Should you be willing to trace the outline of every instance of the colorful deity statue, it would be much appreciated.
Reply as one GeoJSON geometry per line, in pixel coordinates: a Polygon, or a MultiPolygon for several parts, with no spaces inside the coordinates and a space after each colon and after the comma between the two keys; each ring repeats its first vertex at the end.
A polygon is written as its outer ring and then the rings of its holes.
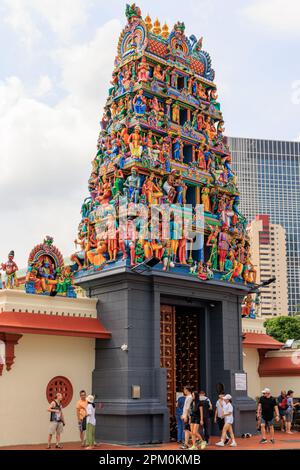
{"type": "Polygon", "coordinates": [[[112,196],[115,197],[122,194],[123,192],[124,179],[124,175],[122,169],[116,164],[114,165],[115,171],[115,177],[114,184],[112,188],[112,196]]]}
{"type": "Polygon", "coordinates": [[[134,131],[130,136],[128,140],[131,153],[132,157],[137,157],[137,158],[141,157],[143,148],[142,144],[143,144],[142,138],[140,132],[140,128],[139,126],[135,126],[134,131]]]}
{"type": "Polygon", "coordinates": [[[207,186],[203,188],[201,192],[201,201],[203,205],[204,211],[205,212],[209,212],[211,211],[210,200],[210,190],[207,186]]]}
{"type": "Polygon", "coordinates": [[[172,107],[172,118],[173,122],[179,125],[180,123],[180,108],[177,102],[175,102],[172,107]]]}
{"type": "Polygon", "coordinates": [[[1,269],[5,272],[6,276],[5,283],[5,287],[8,289],[12,289],[16,287],[18,287],[18,282],[17,275],[18,267],[14,260],[14,258],[15,254],[13,250],[9,252],[8,256],[8,260],[4,263],[1,264],[1,269]]]}
{"type": "Polygon", "coordinates": [[[153,76],[154,78],[160,81],[164,81],[165,79],[165,73],[166,72],[162,71],[160,64],[158,64],[154,67],[153,76]]]}
{"type": "Polygon", "coordinates": [[[148,82],[149,78],[149,67],[147,63],[146,57],[142,57],[141,62],[138,67],[138,81],[141,82],[148,82]]]}
{"type": "Polygon", "coordinates": [[[147,179],[145,181],[142,187],[142,194],[145,194],[148,204],[156,204],[159,202],[159,198],[163,196],[163,193],[156,183],[154,183],[154,173],[151,173],[147,179]]]}
{"type": "Polygon", "coordinates": [[[144,96],[143,91],[144,90],[140,89],[133,99],[133,108],[135,113],[139,115],[141,115],[145,114],[146,110],[146,99],[144,96]]]}
{"type": "MultiPolygon", "coordinates": [[[[246,294],[248,295],[244,297],[242,304],[242,317],[250,317],[251,319],[251,312],[253,317],[254,308],[253,305],[253,299],[251,294],[246,294]]],[[[255,314],[254,317],[255,319],[255,314]]]]}
{"type": "Polygon", "coordinates": [[[130,177],[129,175],[124,184],[124,193],[127,197],[129,201],[137,203],[139,199],[140,189],[140,179],[138,174],[136,168],[132,167],[130,177]]]}
{"type": "Polygon", "coordinates": [[[176,136],[173,141],[173,158],[178,161],[181,161],[182,159],[182,143],[179,136],[176,136]]]}
{"type": "Polygon", "coordinates": [[[174,200],[176,195],[175,182],[174,174],[172,173],[171,173],[163,185],[163,189],[165,192],[167,196],[168,202],[172,203],[174,200]]]}
{"type": "MultiPolygon", "coordinates": [[[[62,254],[53,244],[53,237],[47,236],[41,244],[35,246],[30,253],[28,260],[28,266],[25,278],[25,287],[26,293],[46,295],[60,295],[75,298],[76,294],[73,284],[73,271],[70,266],[65,266],[62,254]]],[[[82,262],[77,262],[83,266],[84,260],[83,257],[82,262]]]]}
{"type": "Polygon", "coordinates": [[[225,224],[223,224],[219,235],[218,244],[219,263],[219,267],[220,271],[224,271],[224,268],[225,260],[230,248],[230,236],[228,232],[228,226],[225,224]]]}
{"type": "Polygon", "coordinates": [[[99,186],[98,193],[98,197],[97,195],[96,200],[100,202],[102,204],[108,203],[110,200],[112,195],[111,186],[110,182],[107,179],[105,175],[103,175],[102,180],[102,181],[99,186]]]}
{"type": "Polygon", "coordinates": [[[209,236],[207,241],[206,246],[211,247],[210,255],[208,260],[213,270],[217,270],[218,268],[218,236],[220,231],[219,227],[214,228],[210,227],[211,232],[209,236]]]}

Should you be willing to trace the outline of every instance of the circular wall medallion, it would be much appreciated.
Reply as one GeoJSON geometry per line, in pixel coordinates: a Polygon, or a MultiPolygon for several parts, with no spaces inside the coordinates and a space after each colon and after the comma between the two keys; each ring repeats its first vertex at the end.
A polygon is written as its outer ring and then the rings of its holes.
{"type": "Polygon", "coordinates": [[[48,384],[46,390],[46,396],[49,403],[50,403],[54,400],[57,393],[61,393],[63,396],[62,402],[62,406],[64,407],[68,406],[72,399],[73,395],[73,388],[71,383],[66,377],[58,376],[51,379],[48,384]]]}

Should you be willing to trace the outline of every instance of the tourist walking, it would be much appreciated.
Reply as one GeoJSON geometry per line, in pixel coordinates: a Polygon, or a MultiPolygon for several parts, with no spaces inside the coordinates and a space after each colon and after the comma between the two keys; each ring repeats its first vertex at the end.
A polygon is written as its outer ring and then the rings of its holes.
{"type": "Polygon", "coordinates": [[[210,400],[206,395],[205,391],[200,391],[200,405],[203,411],[203,433],[204,441],[205,439],[207,445],[209,445],[210,432],[211,424],[211,419],[213,415],[213,411],[212,404],[210,400]]]}
{"type": "Polygon", "coordinates": [[[79,429],[81,445],[81,447],[85,447],[85,440],[86,424],[86,420],[87,412],[86,414],[87,402],[86,394],[85,390],[81,390],[80,393],[80,398],[77,402],[76,407],[77,418],[79,429]]]}
{"type": "Polygon", "coordinates": [[[261,421],[261,430],[262,438],[260,441],[261,444],[264,444],[268,442],[266,436],[266,427],[268,427],[270,432],[270,438],[271,436],[270,442],[275,444],[274,433],[274,412],[275,414],[275,420],[279,422],[279,412],[277,404],[275,398],[271,396],[271,392],[269,388],[266,388],[262,391],[264,392],[259,401],[258,406],[257,412],[257,416],[261,421]]]}
{"type": "Polygon", "coordinates": [[[203,427],[204,422],[203,411],[203,405],[202,407],[199,395],[197,391],[193,391],[192,396],[192,401],[190,409],[190,429],[192,440],[192,445],[189,450],[197,450],[196,441],[200,442],[200,448],[203,449],[206,447],[206,442],[202,438],[199,432],[199,426],[203,427]]]}
{"type": "Polygon", "coordinates": [[[95,411],[94,396],[92,395],[88,395],[87,399],[86,418],[86,445],[87,445],[86,449],[89,450],[93,449],[95,444],[95,436],[96,422],[95,411]]]}
{"type": "Polygon", "coordinates": [[[230,446],[232,447],[236,447],[237,445],[236,443],[232,425],[234,420],[233,415],[233,407],[231,402],[232,398],[231,395],[227,394],[224,397],[223,413],[224,425],[222,432],[221,439],[220,441],[215,444],[218,446],[222,446],[222,448],[225,444],[226,438],[227,433],[229,433],[231,441],[230,446]]]}
{"type": "Polygon", "coordinates": [[[186,396],[182,395],[177,398],[176,405],[176,414],[177,434],[177,442],[180,443],[184,443],[184,422],[182,418],[184,404],[185,400],[185,397],[186,396]]]}
{"type": "Polygon", "coordinates": [[[62,393],[57,393],[54,400],[50,404],[49,408],[47,410],[50,414],[50,422],[47,449],[51,449],[51,445],[52,437],[55,433],[56,437],[56,443],[55,448],[62,448],[61,439],[61,435],[63,431],[63,428],[65,424],[64,417],[62,411],[62,406],[61,402],[63,398],[62,393]]]}
{"type": "Polygon", "coordinates": [[[190,416],[190,408],[193,398],[191,392],[191,387],[189,386],[185,386],[183,391],[185,398],[184,404],[183,408],[182,419],[184,423],[184,429],[185,441],[181,449],[188,449],[189,439],[191,433],[190,430],[190,426],[189,422],[190,416]]]}
{"type": "MultiPolygon", "coordinates": [[[[219,430],[222,436],[222,434],[223,428],[225,423],[223,413],[223,408],[225,404],[224,399],[224,394],[222,393],[223,394],[219,394],[216,404],[215,408],[214,421],[218,426],[219,430]]],[[[226,439],[224,443],[225,445],[229,442],[229,438],[227,433],[226,438],[226,439]]]]}
{"type": "Polygon", "coordinates": [[[281,427],[281,431],[283,432],[285,431],[286,417],[286,412],[288,407],[287,402],[287,394],[285,390],[282,390],[280,394],[277,399],[279,412],[281,427]]]}
{"type": "Polygon", "coordinates": [[[294,407],[299,404],[298,403],[294,403],[293,396],[294,392],[292,390],[288,390],[286,398],[287,399],[287,403],[286,416],[285,415],[286,421],[286,433],[289,434],[293,434],[293,432],[291,430],[292,423],[293,419],[294,407]]]}

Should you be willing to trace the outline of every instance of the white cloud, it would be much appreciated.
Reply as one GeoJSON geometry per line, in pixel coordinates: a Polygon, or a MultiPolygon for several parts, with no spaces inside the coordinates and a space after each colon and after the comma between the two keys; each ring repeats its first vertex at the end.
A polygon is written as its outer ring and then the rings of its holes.
{"type": "Polygon", "coordinates": [[[34,41],[36,41],[40,38],[41,34],[39,29],[34,22],[30,11],[28,7],[27,0],[4,0],[7,8],[7,13],[4,17],[5,22],[10,25],[10,26],[15,32],[19,33],[22,41],[27,47],[31,47],[34,41]]]}
{"type": "Polygon", "coordinates": [[[117,43],[121,28],[121,23],[117,20],[111,20],[102,27],[98,28],[93,39],[87,43],[61,49],[53,53],[53,58],[61,65],[62,71],[62,86],[69,91],[69,95],[67,99],[73,105],[82,108],[88,108],[92,119],[99,119],[104,100],[108,94],[115,55],[117,51],[117,43]]]}
{"type": "Polygon", "coordinates": [[[300,31],[299,25],[300,21],[300,4],[299,0],[256,0],[251,4],[243,9],[243,13],[251,20],[256,22],[278,33],[282,33],[282,32],[290,34],[299,35],[300,31]]]}
{"type": "Polygon", "coordinates": [[[56,35],[62,40],[67,41],[72,37],[73,31],[76,27],[81,26],[87,21],[87,10],[91,3],[91,0],[4,0],[7,12],[5,20],[14,30],[20,34],[22,40],[27,46],[31,46],[33,42],[39,39],[42,34],[40,21],[45,22],[56,35]]]}
{"type": "Polygon", "coordinates": [[[40,77],[38,84],[34,92],[34,95],[39,98],[43,97],[49,93],[52,89],[53,88],[53,84],[51,80],[48,75],[44,75],[40,77]]]}
{"type": "Polygon", "coordinates": [[[66,256],[71,252],[80,216],[81,203],[88,192],[87,185],[92,159],[95,153],[103,102],[107,95],[120,24],[116,21],[112,21],[97,30],[94,39],[85,44],[62,49],[53,56],[60,63],[62,82],[66,96],[52,106],[41,101],[40,97],[54,85],[47,76],[40,77],[35,91],[29,91],[18,77],[11,77],[0,83],[0,209],[2,225],[1,238],[0,262],[9,250],[15,249],[17,260],[22,267],[33,244],[39,243],[45,234],[53,235],[66,256]]]}

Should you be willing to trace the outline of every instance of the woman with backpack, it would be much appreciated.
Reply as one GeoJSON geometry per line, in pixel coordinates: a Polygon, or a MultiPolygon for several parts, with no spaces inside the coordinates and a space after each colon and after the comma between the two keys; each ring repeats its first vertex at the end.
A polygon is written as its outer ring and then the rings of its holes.
{"type": "Polygon", "coordinates": [[[283,432],[285,431],[286,421],[286,411],[288,407],[287,404],[287,394],[285,390],[282,390],[281,393],[277,399],[279,412],[280,418],[281,427],[281,431],[283,432]]]}

